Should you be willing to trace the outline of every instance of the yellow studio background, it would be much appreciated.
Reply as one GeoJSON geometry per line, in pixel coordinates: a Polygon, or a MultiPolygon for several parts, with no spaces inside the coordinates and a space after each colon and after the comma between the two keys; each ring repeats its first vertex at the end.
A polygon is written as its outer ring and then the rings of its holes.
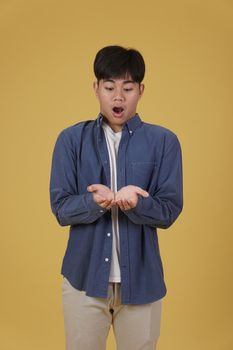
{"type": "MultiPolygon", "coordinates": [[[[4,350],[64,350],[63,318],[60,289],[62,280],[60,270],[68,236],[68,227],[60,227],[51,212],[49,201],[49,181],[52,152],[57,135],[64,128],[84,119],[95,119],[99,111],[97,101],[92,90],[93,74],[92,65],[96,52],[103,46],[117,44],[135,48],[142,52],[146,62],[145,93],[139,104],[138,111],[143,120],[168,127],[177,134],[182,145],[184,180],[184,211],[170,229],[158,231],[168,293],[164,300],[161,334],[157,350],[233,350],[233,285],[232,278],[233,214],[232,205],[233,187],[232,126],[232,94],[233,76],[232,61],[233,4],[231,0],[211,1],[204,0],[124,1],[111,2],[107,1],[2,0],[0,4],[0,21],[1,53],[0,57],[1,163],[1,241],[0,336],[0,348],[4,350]]],[[[112,328],[107,341],[107,350],[116,349],[112,328]]]]}

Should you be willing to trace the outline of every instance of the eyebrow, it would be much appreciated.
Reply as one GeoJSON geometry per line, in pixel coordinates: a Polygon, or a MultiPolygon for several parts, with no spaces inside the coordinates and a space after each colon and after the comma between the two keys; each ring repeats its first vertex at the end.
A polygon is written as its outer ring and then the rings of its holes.
{"type": "MultiPolygon", "coordinates": [[[[131,80],[126,80],[122,82],[124,83],[123,84],[131,83],[135,84],[135,81],[131,80]]],[[[115,83],[115,80],[111,79],[105,79],[102,81],[106,82],[110,82],[115,83]]]]}

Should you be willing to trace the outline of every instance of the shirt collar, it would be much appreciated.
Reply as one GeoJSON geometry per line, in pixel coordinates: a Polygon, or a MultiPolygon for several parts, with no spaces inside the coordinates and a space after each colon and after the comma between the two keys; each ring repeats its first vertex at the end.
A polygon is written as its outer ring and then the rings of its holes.
{"type": "MultiPolygon", "coordinates": [[[[137,113],[127,121],[124,125],[122,129],[122,131],[125,127],[128,131],[131,135],[140,124],[141,123],[141,119],[138,113],[137,113]]],[[[97,125],[98,127],[102,125],[103,117],[103,116],[100,112],[97,118],[97,125]]]]}

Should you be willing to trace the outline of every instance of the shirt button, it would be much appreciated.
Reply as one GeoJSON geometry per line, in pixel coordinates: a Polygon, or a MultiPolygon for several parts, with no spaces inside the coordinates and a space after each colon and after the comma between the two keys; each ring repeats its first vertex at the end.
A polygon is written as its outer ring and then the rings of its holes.
{"type": "Polygon", "coordinates": [[[105,258],[105,262],[108,262],[110,260],[107,258],[105,258]]]}
{"type": "Polygon", "coordinates": [[[129,130],[129,133],[132,134],[134,132],[131,130],[129,130]]]}
{"type": "Polygon", "coordinates": [[[101,213],[105,211],[104,210],[100,210],[101,213]]]}
{"type": "Polygon", "coordinates": [[[108,238],[110,235],[111,237],[111,233],[107,233],[108,238]]]}

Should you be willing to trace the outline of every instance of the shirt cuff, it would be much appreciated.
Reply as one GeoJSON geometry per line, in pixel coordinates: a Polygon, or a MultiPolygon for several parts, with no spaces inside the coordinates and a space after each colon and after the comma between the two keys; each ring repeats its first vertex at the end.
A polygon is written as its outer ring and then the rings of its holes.
{"type": "Polygon", "coordinates": [[[142,202],[142,196],[138,196],[138,200],[136,206],[133,208],[127,209],[122,211],[124,212],[131,213],[135,213],[140,212],[140,211],[142,208],[143,203],[142,202]]]}
{"type": "Polygon", "coordinates": [[[101,207],[99,204],[95,202],[93,198],[93,194],[91,192],[87,192],[89,193],[86,193],[86,205],[88,210],[91,211],[103,213],[105,213],[108,209],[101,207]]]}
{"type": "Polygon", "coordinates": [[[144,197],[139,195],[137,205],[133,208],[127,210],[123,210],[128,213],[133,213],[139,215],[150,210],[153,205],[153,198],[149,195],[148,197],[144,197]]]}

